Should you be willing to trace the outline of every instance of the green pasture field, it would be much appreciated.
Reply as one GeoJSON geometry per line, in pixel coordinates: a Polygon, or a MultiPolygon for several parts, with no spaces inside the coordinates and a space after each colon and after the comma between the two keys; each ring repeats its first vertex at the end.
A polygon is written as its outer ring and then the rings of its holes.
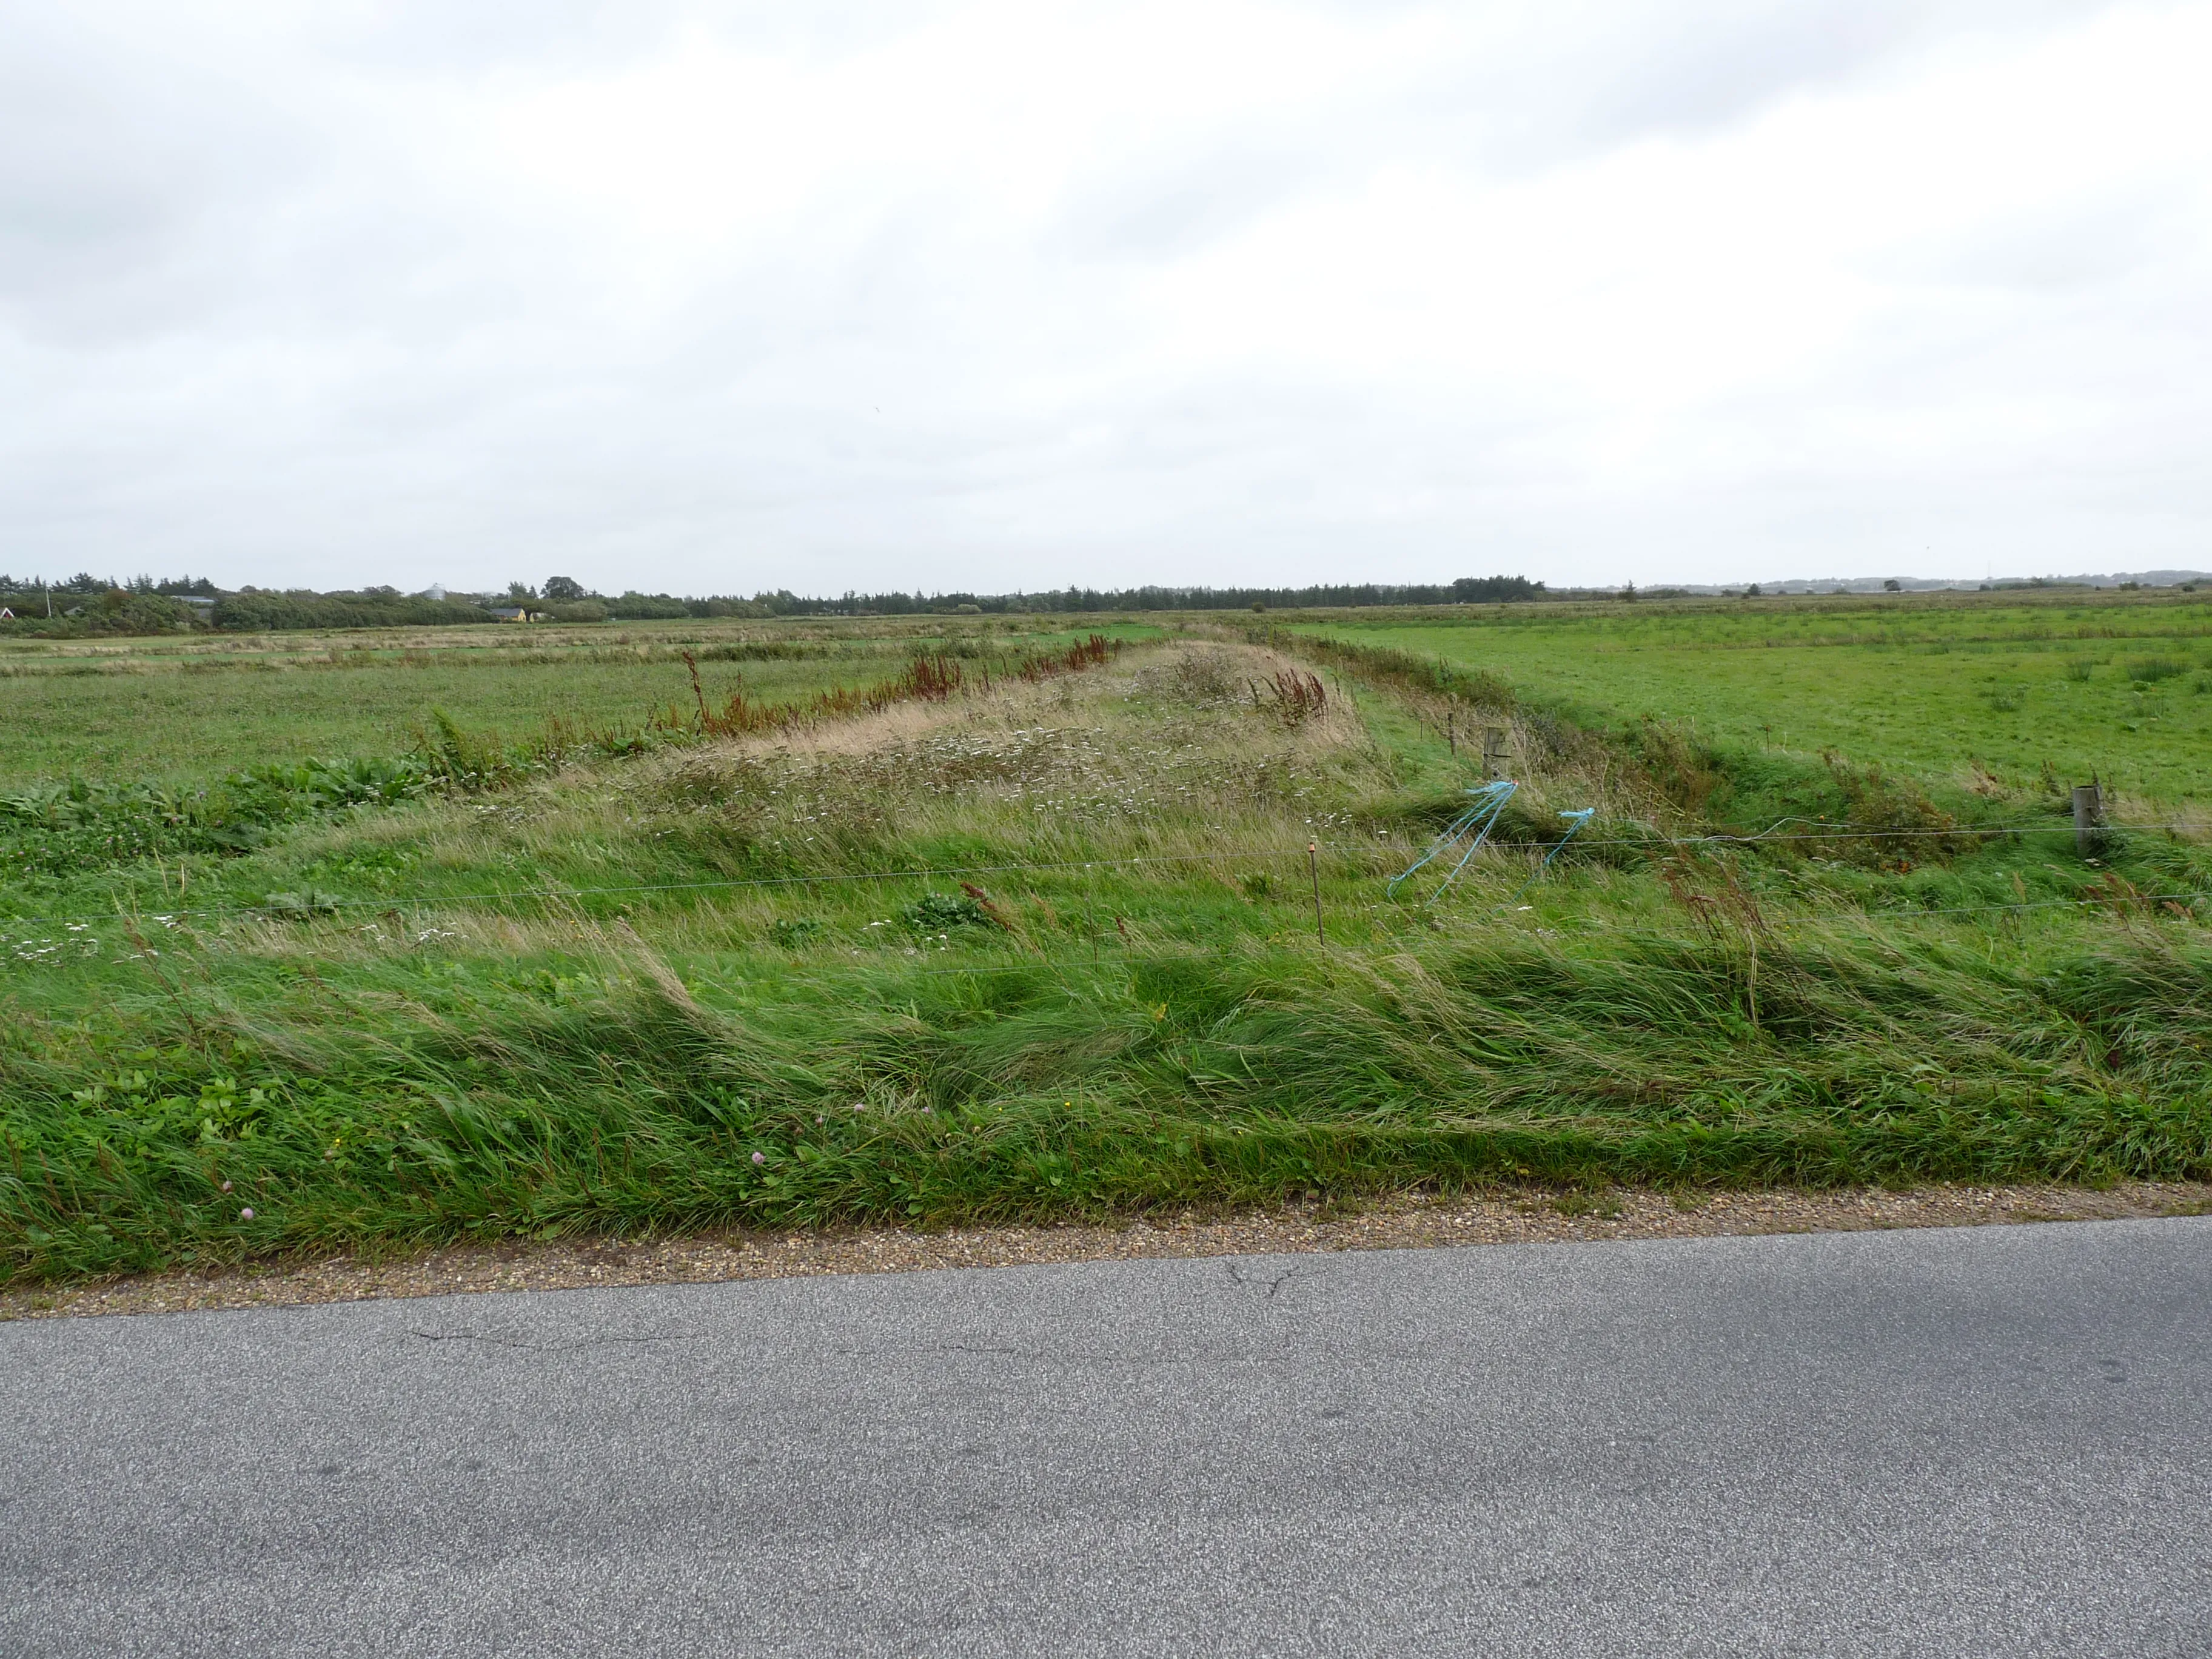
{"type": "MultiPolygon", "coordinates": [[[[512,711],[582,717],[557,689],[620,667],[541,635],[502,665],[167,672],[180,684],[404,684],[416,673],[498,687],[417,758],[263,773],[193,793],[141,784],[1,795],[0,1278],[16,1281],[474,1238],[902,1221],[927,1226],[1510,1184],[1710,1186],[2212,1176],[2212,859],[2182,823],[2075,846],[2063,801],[2039,787],[1991,797],[1869,744],[1856,767],[1775,744],[1709,743],[1612,702],[1583,723],[1561,714],[1588,657],[1558,611],[1496,627],[1488,613],[1437,639],[1563,638],[1555,659],[1465,657],[1510,673],[1516,690],[1381,651],[1249,642],[1213,618],[1139,630],[1108,661],[750,737],[668,730],[649,744],[548,747],[512,711]],[[1451,710],[1511,725],[1522,786],[1458,880],[1394,881],[1466,805],[1480,768],[1443,736],[1451,710]],[[1732,800],[1854,827],[1753,845],[1698,842],[1732,800]],[[1565,846],[1562,809],[1595,814],[1565,846]]],[[[823,634],[746,624],[751,643],[834,639],[838,655],[702,664],[734,672],[857,672],[872,684],[953,630],[846,624],[823,634]]],[[[2112,653],[2178,653],[2187,607],[2121,607],[2112,653]]],[[[680,660],[653,659],[653,702],[688,691],[680,660]]],[[[1362,635],[1396,645],[1420,630],[1387,623],[1362,635]]]]}
{"type": "Polygon", "coordinates": [[[1072,638],[1066,629],[994,617],[988,624],[912,617],[860,625],[826,620],[784,623],[657,623],[569,627],[546,625],[92,641],[0,643],[0,696],[9,736],[0,746],[0,783],[64,778],[197,783],[254,763],[404,752],[441,708],[464,727],[520,738],[556,719],[592,731],[636,732],[657,708],[691,708],[695,697],[681,651],[698,657],[702,690],[715,708],[738,690],[754,700],[787,702],[837,685],[864,685],[893,672],[916,650],[945,648],[987,658],[1072,638]]]}
{"type": "Polygon", "coordinates": [[[2212,594],[2058,593],[1954,594],[1470,608],[1460,615],[1346,613],[1307,627],[1352,641],[1390,647],[1503,677],[1525,695],[1596,725],[1649,716],[1683,725],[1709,740],[1810,757],[1826,750],[1960,787],[2025,793],[2096,778],[2144,808],[2179,808],[2212,800],[2212,594]]]}

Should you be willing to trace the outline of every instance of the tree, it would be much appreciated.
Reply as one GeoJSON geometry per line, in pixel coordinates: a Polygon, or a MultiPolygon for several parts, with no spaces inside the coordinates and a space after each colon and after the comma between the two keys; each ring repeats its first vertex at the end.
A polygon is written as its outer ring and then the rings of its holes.
{"type": "MultiPolygon", "coordinates": [[[[1450,592],[1454,603],[1497,603],[1528,600],[1541,597],[1545,584],[1528,580],[1526,577],[1498,575],[1483,579],[1461,578],[1452,581],[1450,592]]],[[[1425,599],[1414,600],[1407,594],[1412,603],[1427,602],[1425,599]]]]}
{"type": "Polygon", "coordinates": [[[536,600],[538,597],[535,589],[520,581],[510,581],[506,597],[512,605],[522,605],[536,600]]]}
{"type": "Polygon", "coordinates": [[[1883,583],[1883,592],[1902,592],[1901,582],[1895,579],[1886,579],[1883,583]]]}
{"type": "Polygon", "coordinates": [[[580,582],[568,576],[555,576],[547,579],[543,585],[543,596],[549,602],[572,603],[588,598],[587,591],[580,582]]]}
{"type": "Polygon", "coordinates": [[[1754,598],[1762,596],[1762,590],[1760,585],[1757,583],[1753,583],[1748,586],[1745,591],[1745,598],[1754,598]]]}

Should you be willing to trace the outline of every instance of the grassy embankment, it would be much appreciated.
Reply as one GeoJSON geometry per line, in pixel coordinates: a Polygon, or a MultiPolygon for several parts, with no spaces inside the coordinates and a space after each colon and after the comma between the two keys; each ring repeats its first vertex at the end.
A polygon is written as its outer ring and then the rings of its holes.
{"type": "Polygon", "coordinates": [[[2058,822],[2040,795],[1993,799],[1863,766],[1709,750],[1670,726],[1588,729],[1478,678],[1383,660],[1341,660],[1326,711],[1305,719],[1251,687],[1285,665],[1246,646],[1188,643],[1131,652],[1105,669],[794,732],[572,763],[507,784],[320,815],[234,857],[194,854],[189,905],[166,861],[54,878],[52,900],[122,899],[125,915],[27,933],[6,980],[0,1257],[12,1274],[66,1274],[277,1251],[570,1230],[987,1219],[1526,1179],[1718,1183],[2203,1175],[2212,1169],[2212,960],[2192,920],[2130,896],[2210,886],[2197,848],[2166,836],[2120,836],[2087,867],[2063,837],[1968,837],[1974,820],[2058,822]],[[1529,787],[1505,826],[1514,841],[1434,906],[1383,894],[1469,780],[1432,727],[1450,696],[1515,727],[1529,787]],[[1719,851],[1668,845],[1667,836],[1779,804],[1893,831],[1719,851]],[[1564,806],[1601,814],[1547,878],[1516,896],[1564,806]],[[177,915],[276,891],[308,896],[301,915],[177,915]],[[1317,838],[1328,944],[1315,941],[1304,847],[1317,838]],[[1928,913],[2087,894],[2100,908],[1928,913]]]}

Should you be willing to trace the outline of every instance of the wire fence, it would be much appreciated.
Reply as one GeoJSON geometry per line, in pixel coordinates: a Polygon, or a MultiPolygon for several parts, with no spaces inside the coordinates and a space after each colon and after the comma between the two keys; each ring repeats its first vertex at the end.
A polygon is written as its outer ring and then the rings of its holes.
{"type": "MultiPolygon", "coordinates": [[[[1037,872],[1297,860],[1310,857],[1308,846],[1229,849],[1188,854],[1142,854],[1119,858],[1029,861],[576,887],[568,885],[467,893],[337,898],[295,905],[239,903],[147,910],[132,896],[132,908],[70,915],[23,914],[0,917],[0,927],[41,926],[87,927],[122,919],[149,918],[164,923],[230,917],[278,919],[343,911],[423,912],[464,905],[521,905],[686,892],[701,893],[969,878],[1037,872]]],[[[1935,837],[1995,837],[2041,834],[2071,836],[2080,833],[2072,823],[2033,823],[1924,830],[1838,825],[1784,835],[1781,825],[1820,822],[1791,817],[1753,833],[1573,839],[1577,852],[1600,848],[1724,848],[1802,842],[1892,841],[1935,837]]],[[[2071,898],[1965,906],[1881,908],[1853,913],[1871,917],[1901,920],[1992,912],[2203,903],[2212,900],[2212,892],[2142,894],[2130,889],[2071,898]]],[[[1492,843],[1501,853],[1557,853],[1549,843],[1492,843]]],[[[2165,832],[2169,826],[2159,824],[2106,824],[2095,833],[2165,832]]],[[[1365,843],[1340,843],[1320,849],[1341,854],[1365,843]]],[[[1510,906],[1528,889],[1526,883],[1504,902],[1510,906]]]]}

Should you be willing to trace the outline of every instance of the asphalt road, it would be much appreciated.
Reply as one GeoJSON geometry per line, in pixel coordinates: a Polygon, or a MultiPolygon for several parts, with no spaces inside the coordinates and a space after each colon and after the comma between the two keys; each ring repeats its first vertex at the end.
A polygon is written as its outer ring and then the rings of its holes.
{"type": "Polygon", "coordinates": [[[403,1655],[2212,1654],[2212,1218],[1848,1235],[1140,1262],[514,1295],[0,1325],[0,1654],[403,1655]]]}

